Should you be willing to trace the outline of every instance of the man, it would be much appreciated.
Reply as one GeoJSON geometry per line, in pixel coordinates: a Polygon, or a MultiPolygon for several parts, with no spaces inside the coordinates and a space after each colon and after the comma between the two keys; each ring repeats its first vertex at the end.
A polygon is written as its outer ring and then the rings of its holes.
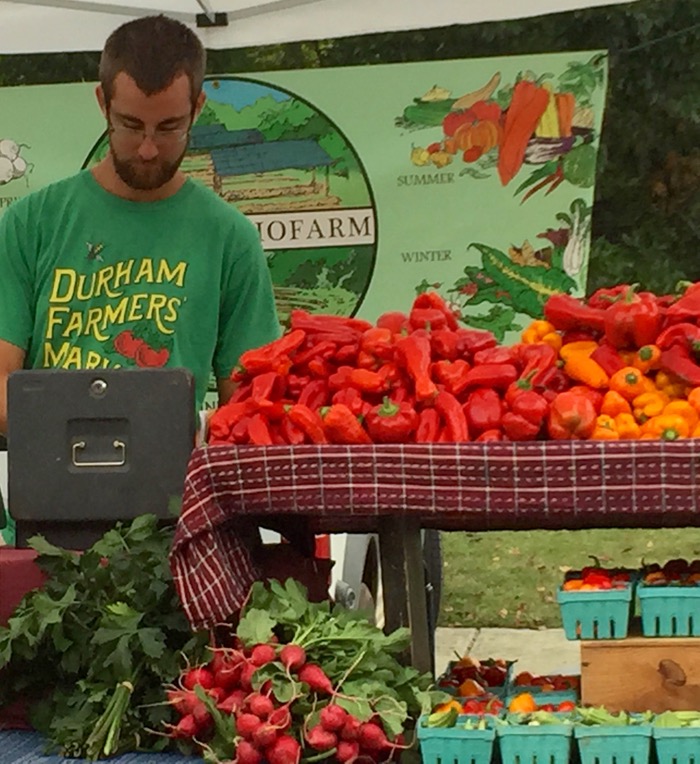
{"type": "Polygon", "coordinates": [[[109,152],[97,166],[40,190],[13,204],[0,221],[0,434],[7,429],[7,376],[20,368],[80,368],[180,366],[188,368],[195,376],[197,406],[202,404],[212,369],[217,379],[220,402],[225,402],[233,391],[229,376],[242,352],[275,339],[280,330],[267,263],[255,227],[237,210],[180,171],[190,130],[204,104],[205,51],[195,34],[177,21],[159,16],[138,19],[121,26],[108,38],[102,55],[96,96],[109,132],[109,152]]]}

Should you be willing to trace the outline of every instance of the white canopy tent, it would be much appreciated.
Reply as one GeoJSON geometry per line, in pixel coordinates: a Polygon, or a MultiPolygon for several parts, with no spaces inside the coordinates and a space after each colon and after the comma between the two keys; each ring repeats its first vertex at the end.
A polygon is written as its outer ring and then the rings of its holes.
{"type": "Polygon", "coordinates": [[[433,0],[427,3],[416,0],[103,0],[102,0],[0,0],[0,54],[82,51],[99,51],[111,31],[121,24],[139,16],[163,13],[179,19],[196,29],[206,47],[212,49],[224,49],[349,36],[362,34],[437,27],[542,15],[604,5],[616,4],[616,0],[491,0],[487,3],[470,0],[433,0]]]}

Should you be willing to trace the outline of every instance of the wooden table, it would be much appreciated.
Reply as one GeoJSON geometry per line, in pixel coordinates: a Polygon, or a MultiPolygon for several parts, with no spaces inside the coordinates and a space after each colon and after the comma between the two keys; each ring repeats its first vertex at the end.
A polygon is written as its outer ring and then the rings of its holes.
{"type": "Polygon", "coordinates": [[[406,625],[412,632],[411,661],[420,670],[431,669],[420,528],[481,531],[496,530],[691,526],[700,524],[700,502],[697,481],[700,470],[700,439],[677,441],[549,441],[526,443],[489,443],[353,446],[219,446],[198,448],[190,459],[182,510],[170,559],[176,585],[191,623],[200,626],[222,619],[240,607],[257,572],[250,551],[249,530],[257,524],[306,522],[314,532],[375,532],[379,535],[387,631],[406,625]]]}

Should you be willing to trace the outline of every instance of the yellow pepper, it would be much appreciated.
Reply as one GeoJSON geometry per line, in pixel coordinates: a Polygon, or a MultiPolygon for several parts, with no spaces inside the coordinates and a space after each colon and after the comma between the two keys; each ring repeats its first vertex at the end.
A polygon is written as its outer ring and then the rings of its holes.
{"type": "Polygon", "coordinates": [[[615,423],[620,439],[638,439],[641,434],[640,426],[639,425],[631,413],[620,413],[615,418],[615,423]]]}
{"type": "Polygon", "coordinates": [[[687,398],[687,385],[681,379],[676,376],[663,371],[658,371],[655,378],[655,385],[657,389],[662,391],[671,399],[687,398]]]}
{"type": "Polygon", "coordinates": [[[601,414],[605,414],[614,417],[622,413],[626,413],[630,414],[632,410],[629,402],[619,393],[610,389],[604,395],[601,407],[601,414]]]}
{"type": "Polygon", "coordinates": [[[535,320],[529,324],[521,334],[521,339],[524,344],[535,344],[541,342],[552,346],[558,353],[562,345],[562,338],[555,328],[550,322],[543,320],[535,320]]]}
{"type": "Polygon", "coordinates": [[[613,374],[610,379],[610,389],[616,391],[623,397],[628,400],[632,400],[644,392],[646,387],[644,381],[644,376],[641,371],[631,366],[626,366],[613,374]]]}
{"type": "Polygon", "coordinates": [[[670,400],[663,392],[658,391],[643,393],[634,398],[632,402],[634,419],[638,422],[643,423],[652,417],[660,415],[670,400]]]}
{"type": "Polygon", "coordinates": [[[643,424],[641,428],[642,436],[647,435],[657,438],[667,440],[676,440],[680,438],[686,438],[690,436],[690,428],[687,422],[682,416],[674,414],[662,414],[653,417],[643,424]]]}
{"type": "Polygon", "coordinates": [[[663,414],[673,415],[672,414],[678,415],[685,419],[691,433],[700,421],[700,417],[694,407],[686,400],[673,400],[664,407],[663,414]]]}
{"type": "Polygon", "coordinates": [[[615,421],[612,416],[605,414],[597,416],[596,422],[596,426],[591,436],[591,439],[612,440],[617,440],[621,437],[617,431],[615,421]]]}

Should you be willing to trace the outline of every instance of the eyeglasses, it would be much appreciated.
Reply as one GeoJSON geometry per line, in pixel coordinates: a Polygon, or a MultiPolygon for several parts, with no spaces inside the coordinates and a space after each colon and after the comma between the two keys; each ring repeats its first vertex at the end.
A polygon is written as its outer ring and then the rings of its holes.
{"type": "Polygon", "coordinates": [[[191,125],[185,128],[157,128],[152,131],[142,128],[108,122],[108,126],[109,132],[123,142],[127,142],[134,145],[141,145],[147,136],[158,146],[174,146],[182,143],[188,139],[191,129],[191,125]]]}

